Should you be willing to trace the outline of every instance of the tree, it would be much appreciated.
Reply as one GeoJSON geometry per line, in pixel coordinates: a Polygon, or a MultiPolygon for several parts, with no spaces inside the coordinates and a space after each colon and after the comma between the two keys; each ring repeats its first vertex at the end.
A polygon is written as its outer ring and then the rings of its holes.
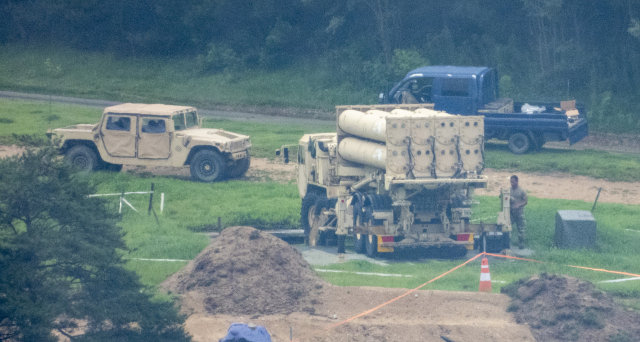
{"type": "Polygon", "coordinates": [[[36,150],[29,150],[22,155],[0,160],[0,271],[0,340],[41,341],[56,341],[53,330],[65,335],[80,322],[86,322],[82,335],[73,338],[74,341],[189,341],[190,337],[183,331],[184,318],[178,314],[171,303],[151,301],[152,293],[140,283],[136,274],[123,268],[124,262],[122,255],[126,248],[120,228],[116,225],[121,217],[99,197],[87,197],[95,192],[97,186],[85,175],[75,173],[60,159],[53,145],[36,150]]]}

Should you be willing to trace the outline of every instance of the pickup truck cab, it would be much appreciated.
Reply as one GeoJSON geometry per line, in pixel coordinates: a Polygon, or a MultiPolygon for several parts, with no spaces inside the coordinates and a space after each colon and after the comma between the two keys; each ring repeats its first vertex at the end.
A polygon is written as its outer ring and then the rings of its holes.
{"type": "Polygon", "coordinates": [[[57,136],[61,141],[60,151],[68,163],[85,172],[100,170],[120,171],[123,165],[158,166],[180,167],[189,164],[191,177],[196,181],[209,182],[242,176],[248,170],[250,163],[249,151],[251,146],[249,136],[233,133],[220,129],[202,128],[202,120],[194,107],[157,104],[146,104],[127,103],[105,108],[100,122],[93,124],[81,124],[50,130],[46,134],[52,139],[57,136]]]}
{"type": "Polygon", "coordinates": [[[568,141],[571,145],[579,141],[589,134],[585,107],[572,101],[566,101],[555,103],[533,102],[519,103],[507,98],[500,98],[498,85],[499,81],[497,70],[487,67],[433,66],[417,68],[408,73],[404,79],[394,86],[388,94],[380,93],[380,104],[432,103],[434,110],[463,115],[484,115],[485,141],[490,139],[507,140],[511,151],[517,155],[540,148],[548,141],[568,141]]]}

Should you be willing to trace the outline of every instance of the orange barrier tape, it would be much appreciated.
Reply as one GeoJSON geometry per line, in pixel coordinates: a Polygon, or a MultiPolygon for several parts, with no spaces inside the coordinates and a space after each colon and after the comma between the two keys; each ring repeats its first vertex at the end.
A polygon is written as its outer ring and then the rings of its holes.
{"type": "Polygon", "coordinates": [[[578,266],[570,265],[565,265],[565,266],[577,268],[590,270],[603,272],[617,274],[626,275],[636,277],[640,277],[640,275],[631,273],[615,271],[608,271],[610,270],[591,268],[578,266]]]}
{"type": "MultiPolygon", "coordinates": [[[[479,254],[470,259],[465,262],[442,274],[405,293],[397,297],[375,307],[362,313],[343,321],[325,328],[323,331],[326,331],[341,325],[352,321],[358,318],[366,315],[380,308],[385,306],[406,296],[418,290],[428,284],[436,280],[441,278],[450,273],[474,260],[483,255],[485,253],[479,253],[479,254]]],[[[291,342],[300,340],[299,339],[295,339],[291,341],[291,342]]]]}
{"type": "MultiPolygon", "coordinates": [[[[352,321],[358,318],[366,315],[376,310],[402,298],[418,290],[426,285],[431,283],[434,281],[439,279],[465,265],[481,256],[485,255],[497,257],[527,261],[541,263],[547,263],[541,261],[505,255],[482,252],[472,258],[448,271],[397,297],[362,313],[336,324],[330,326],[322,330],[325,331],[329,330],[333,328],[352,321]]],[[[570,265],[563,265],[565,266],[602,272],[625,275],[636,277],[640,277],[640,275],[631,273],[615,271],[570,265]]],[[[300,339],[295,339],[290,341],[292,342],[300,339]]],[[[316,333],[312,336],[318,335],[316,333]]]]}
{"type": "Polygon", "coordinates": [[[528,259],[511,256],[504,255],[500,254],[495,254],[489,253],[483,252],[485,253],[480,253],[482,254],[496,257],[500,257],[514,259],[526,261],[536,262],[541,263],[545,263],[543,262],[531,259],[528,259]]]}
{"type": "MultiPolygon", "coordinates": [[[[596,271],[609,273],[616,274],[631,276],[636,277],[640,277],[640,275],[626,272],[614,271],[609,271],[611,270],[592,268],[579,266],[569,265],[564,265],[564,266],[583,269],[596,271]]],[[[503,255],[499,254],[483,253],[484,254],[492,256],[499,257],[514,259],[534,262],[543,263],[547,263],[545,262],[535,260],[516,257],[503,255]]]]}

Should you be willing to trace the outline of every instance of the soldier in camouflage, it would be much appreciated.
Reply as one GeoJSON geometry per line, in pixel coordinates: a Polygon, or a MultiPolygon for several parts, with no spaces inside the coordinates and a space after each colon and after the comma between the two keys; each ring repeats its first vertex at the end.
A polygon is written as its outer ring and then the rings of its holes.
{"type": "Polygon", "coordinates": [[[518,232],[518,239],[519,243],[518,245],[520,249],[524,248],[526,224],[524,214],[524,206],[526,206],[528,202],[526,191],[519,187],[518,182],[518,177],[514,174],[510,179],[511,184],[510,195],[510,213],[511,223],[516,225],[518,232]]]}

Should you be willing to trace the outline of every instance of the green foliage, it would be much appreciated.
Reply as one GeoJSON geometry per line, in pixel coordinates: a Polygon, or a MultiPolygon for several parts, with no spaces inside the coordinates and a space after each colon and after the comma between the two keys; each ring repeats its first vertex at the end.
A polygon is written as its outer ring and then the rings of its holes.
{"type": "Polygon", "coordinates": [[[636,133],[640,127],[640,123],[635,114],[637,107],[629,103],[629,101],[621,98],[610,91],[604,91],[603,93],[591,95],[591,109],[588,114],[589,123],[600,131],[604,131],[626,133],[636,133]]]}
{"type": "Polygon", "coordinates": [[[514,91],[512,81],[510,76],[508,75],[502,75],[500,78],[499,83],[500,95],[501,97],[512,98],[514,97],[514,91]]]}
{"type": "Polygon", "coordinates": [[[171,302],[151,302],[152,294],[139,281],[136,274],[125,269],[122,254],[127,249],[121,229],[116,225],[120,217],[104,199],[87,197],[96,192],[96,184],[90,179],[76,174],[58,158],[57,151],[52,145],[35,150],[28,150],[24,155],[0,159],[0,275],[0,328],[7,333],[2,339],[16,338],[25,341],[54,341],[51,330],[65,331],[75,326],[78,320],[87,320],[85,333],[76,339],[86,341],[103,341],[121,338],[149,341],[186,341],[191,340],[182,329],[183,318],[178,315],[171,302]]]}
{"type": "Polygon", "coordinates": [[[197,60],[197,64],[202,73],[215,73],[220,72],[231,73],[244,70],[245,68],[245,61],[237,55],[237,54],[234,50],[223,44],[214,45],[212,42],[208,47],[207,55],[198,55],[197,60]]]}
{"type": "Polygon", "coordinates": [[[393,71],[393,75],[394,79],[402,79],[410,71],[416,68],[430,65],[429,60],[421,56],[419,52],[415,50],[406,50],[398,49],[394,51],[394,55],[392,59],[392,63],[391,68],[393,71]]]}

